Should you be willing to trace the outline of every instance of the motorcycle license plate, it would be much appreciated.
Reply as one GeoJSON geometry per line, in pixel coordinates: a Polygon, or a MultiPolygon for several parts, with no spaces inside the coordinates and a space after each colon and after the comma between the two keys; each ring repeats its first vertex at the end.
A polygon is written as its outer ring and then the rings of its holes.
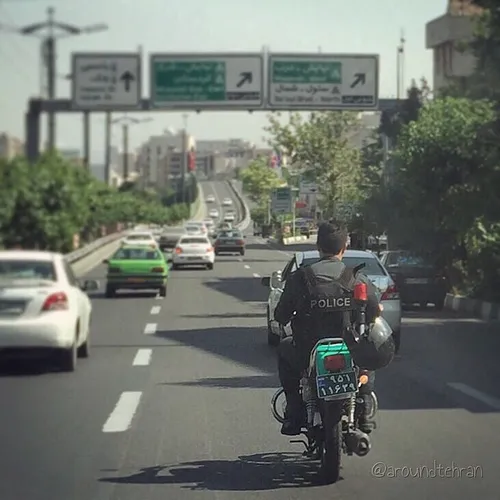
{"type": "Polygon", "coordinates": [[[316,377],[317,389],[317,394],[320,399],[354,393],[357,391],[357,380],[355,370],[345,372],[325,375],[320,375],[316,377]]]}

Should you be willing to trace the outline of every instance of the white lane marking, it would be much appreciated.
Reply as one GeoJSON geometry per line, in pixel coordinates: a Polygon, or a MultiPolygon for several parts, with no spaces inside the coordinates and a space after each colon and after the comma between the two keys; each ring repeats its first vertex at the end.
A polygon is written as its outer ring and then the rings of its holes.
{"type": "Polygon", "coordinates": [[[218,222],[222,222],[223,218],[223,212],[224,208],[222,205],[219,197],[217,191],[213,182],[209,184],[217,204],[219,213],[218,222]]]}
{"type": "Polygon", "coordinates": [[[250,269],[250,266],[248,265],[244,265],[245,270],[246,269],[250,269]]]}
{"type": "Polygon", "coordinates": [[[448,386],[485,404],[490,407],[500,411],[500,400],[494,397],[484,393],[465,384],[461,383],[447,383],[448,386]]]}
{"type": "Polygon", "coordinates": [[[243,258],[239,257],[241,258],[238,258],[239,263],[240,262],[243,262],[243,258]]]}
{"type": "Polygon", "coordinates": [[[160,310],[161,310],[161,306],[153,306],[151,309],[150,313],[151,315],[155,315],[159,314],[160,310]]]}
{"type": "Polygon", "coordinates": [[[142,394],[142,392],[123,392],[120,397],[115,407],[109,416],[102,429],[102,432],[107,433],[124,432],[130,427],[132,420],[137,410],[142,394]]]}
{"type": "Polygon", "coordinates": [[[253,277],[256,278],[260,278],[260,275],[257,273],[253,273],[253,277]]]}
{"type": "Polygon", "coordinates": [[[150,363],[152,355],[152,349],[139,349],[137,352],[135,357],[133,361],[133,366],[148,366],[150,363]]]}
{"type": "Polygon", "coordinates": [[[159,295],[155,296],[155,299],[158,300],[164,300],[162,299],[164,298],[159,295]]]}
{"type": "Polygon", "coordinates": [[[144,330],[144,334],[148,335],[155,334],[157,329],[157,324],[155,323],[147,323],[144,330]]]}

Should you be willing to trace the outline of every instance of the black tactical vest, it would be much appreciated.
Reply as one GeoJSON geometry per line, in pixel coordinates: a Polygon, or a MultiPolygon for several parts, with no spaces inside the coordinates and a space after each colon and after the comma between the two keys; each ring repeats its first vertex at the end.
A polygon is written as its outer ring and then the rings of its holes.
{"type": "Polygon", "coordinates": [[[352,270],[346,267],[338,278],[329,277],[321,275],[317,276],[310,266],[305,266],[301,269],[307,289],[304,299],[301,314],[306,319],[307,329],[307,335],[312,341],[331,336],[342,336],[351,323],[352,312],[356,309],[353,293],[355,281],[352,270]]]}

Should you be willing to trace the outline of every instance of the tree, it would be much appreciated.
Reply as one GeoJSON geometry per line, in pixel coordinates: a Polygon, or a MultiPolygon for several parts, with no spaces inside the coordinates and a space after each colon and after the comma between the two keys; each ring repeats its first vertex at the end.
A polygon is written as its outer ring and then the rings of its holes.
{"type": "Polygon", "coordinates": [[[273,189],[282,183],[275,170],[269,167],[265,159],[259,158],[250,163],[246,169],[241,170],[240,177],[243,184],[243,188],[246,192],[251,200],[261,206],[265,206],[269,202],[270,194],[273,189]]]}
{"type": "Polygon", "coordinates": [[[291,162],[291,166],[296,169],[307,178],[316,181],[319,186],[322,197],[323,208],[327,214],[334,215],[337,211],[338,202],[352,202],[357,201],[358,195],[357,185],[359,180],[360,171],[359,166],[359,151],[350,146],[349,139],[352,134],[357,131],[359,124],[356,114],[348,112],[313,112],[306,120],[297,113],[291,113],[287,124],[281,124],[280,115],[269,115],[269,126],[264,129],[270,136],[268,142],[273,147],[284,152],[291,162]]]}
{"type": "MultiPolygon", "coordinates": [[[[396,153],[399,168],[396,177],[402,203],[397,205],[397,214],[400,234],[410,248],[432,256],[443,266],[449,269],[453,262],[458,260],[465,264],[469,256],[474,256],[475,266],[482,259],[481,267],[492,267],[490,262],[485,261],[484,244],[490,239],[499,242],[496,224],[500,207],[496,187],[500,181],[496,158],[491,155],[491,135],[489,131],[496,118],[494,106],[490,102],[448,97],[436,100],[422,108],[419,119],[403,128],[396,153]]],[[[500,285],[500,276],[496,270],[496,284],[500,285]]]]}
{"type": "Polygon", "coordinates": [[[76,167],[55,154],[51,153],[42,156],[36,164],[30,164],[24,159],[19,157],[11,161],[0,161],[0,196],[2,200],[2,209],[0,213],[0,242],[6,246],[21,245],[26,248],[36,248],[67,252],[72,249],[73,236],[79,233],[81,240],[86,241],[100,236],[102,227],[126,222],[172,223],[189,217],[189,205],[174,205],[168,208],[164,206],[156,193],[145,192],[135,189],[120,190],[111,188],[92,177],[87,170],[76,167]]]}

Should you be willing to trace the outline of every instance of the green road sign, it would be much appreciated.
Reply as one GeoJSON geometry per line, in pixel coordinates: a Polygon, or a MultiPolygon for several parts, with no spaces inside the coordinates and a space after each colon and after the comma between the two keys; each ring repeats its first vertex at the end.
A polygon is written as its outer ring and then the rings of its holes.
{"type": "Polygon", "coordinates": [[[151,105],[158,108],[182,108],[187,109],[220,108],[243,109],[260,108],[263,104],[263,59],[261,54],[215,54],[211,55],[197,54],[155,54],[151,56],[150,67],[151,105]]]}
{"type": "Polygon", "coordinates": [[[313,62],[295,61],[291,62],[285,61],[275,61],[271,68],[271,78],[273,83],[296,83],[300,84],[317,83],[325,83],[338,84],[342,83],[342,63],[338,62],[313,62]]]}
{"type": "Polygon", "coordinates": [[[277,214],[287,214],[292,213],[293,209],[292,198],[292,191],[290,187],[284,187],[275,189],[272,193],[271,202],[271,209],[272,213],[277,214]]]}
{"type": "Polygon", "coordinates": [[[341,110],[345,109],[358,110],[378,110],[378,101],[379,59],[377,54],[275,54],[271,53],[268,57],[268,76],[267,80],[268,90],[268,108],[279,110],[341,110]]]}

